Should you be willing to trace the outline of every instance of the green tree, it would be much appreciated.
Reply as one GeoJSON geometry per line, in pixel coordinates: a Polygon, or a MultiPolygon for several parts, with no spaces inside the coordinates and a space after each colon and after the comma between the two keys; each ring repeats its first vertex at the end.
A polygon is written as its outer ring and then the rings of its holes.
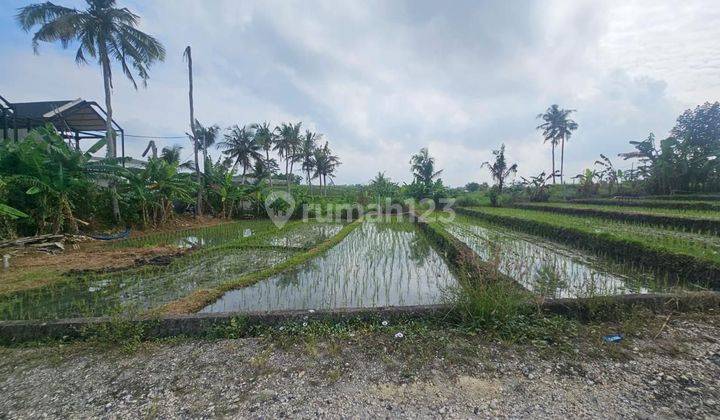
{"type": "Polygon", "coordinates": [[[254,124],[250,127],[254,130],[255,135],[255,139],[265,153],[265,166],[270,172],[269,183],[272,188],[272,176],[277,170],[277,162],[269,156],[270,151],[273,149],[275,140],[273,130],[268,122],[265,122],[261,124],[254,124]]]}
{"type": "Polygon", "coordinates": [[[505,145],[503,144],[499,149],[492,152],[495,157],[494,163],[486,162],[482,163],[481,167],[487,166],[492,178],[495,182],[496,195],[491,195],[491,201],[493,205],[497,205],[497,196],[503,193],[504,188],[507,178],[512,174],[517,173],[517,163],[508,166],[505,156],[505,145]]]}
{"type": "Polygon", "coordinates": [[[564,173],[564,150],[565,142],[570,139],[572,132],[578,128],[578,124],[573,120],[569,118],[570,114],[577,111],[562,109],[557,105],[553,104],[543,113],[536,116],[545,122],[536,127],[538,130],[542,130],[545,143],[550,140],[552,147],[552,165],[553,183],[555,183],[555,149],[558,144],[561,144],[561,148],[560,179],[562,184],[564,173]]]}
{"type": "Polygon", "coordinates": [[[316,148],[314,154],[315,170],[313,178],[318,178],[322,193],[327,196],[327,178],[334,178],[336,169],[340,164],[339,157],[333,154],[327,141],[323,146],[324,147],[316,148]]]}
{"type": "Polygon", "coordinates": [[[384,198],[393,198],[399,190],[399,186],[391,181],[383,172],[379,172],[369,183],[368,188],[373,198],[375,199],[379,206],[384,198]]]}
{"type": "Polygon", "coordinates": [[[297,161],[298,151],[301,145],[300,133],[302,122],[295,123],[297,124],[287,123],[283,123],[275,129],[276,134],[273,148],[285,162],[285,171],[287,187],[288,191],[290,191],[291,178],[293,163],[297,161]]]}
{"type": "MultiPolygon", "coordinates": [[[[75,60],[78,64],[87,63],[87,58],[95,59],[101,67],[105,94],[107,142],[107,158],[117,158],[115,134],[112,125],[113,110],[111,98],[113,85],[111,60],[118,61],[123,72],[136,89],[135,76],[139,77],[145,86],[149,77],[149,69],[152,64],[165,59],[165,49],[159,41],[138,29],[139,17],[126,8],[117,8],[115,0],[86,0],[88,8],[82,11],[62,6],[49,2],[34,4],[19,9],[16,18],[22,29],[28,32],[35,27],[39,27],[32,39],[33,48],[37,53],[40,42],[60,42],[65,49],[73,42],[80,43],[75,55],[75,60]]],[[[116,221],[120,221],[120,212],[116,194],[112,193],[112,211],[116,221]]]]}
{"type": "Polygon", "coordinates": [[[205,166],[213,164],[209,161],[208,150],[215,145],[219,137],[220,131],[220,127],[217,125],[205,126],[196,119],[194,124],[195,130],[195,136],[198,140],[198,145],[203,154],[203,172],[205,172],[205,166]]]}
{"type": "Polygon", "coordinates": [[[255,138],[253,130],[244,126],[241,128],[236,125],[230,128],[230,132],[225,135],[225,141],[221,142],[219,146],[227,156],[233,159],[234,163],[232,169],[234,171],[238,164],[242,165],[242,182],[244,185],[248,169],[252,168],[255,161],[263,159],[262,155],[260,152],[261,148],[255,138]]]}
{"type": "Polygon", "coordinates": [[[467,184],[466,183],[465,190],[469,192],[475,192],[480,191],[481,187],[481,186],[479,183],[475,182],[471,182],[467,184]]]}
{"type": "Polygon", "coordinates": [[[306,130],[302,140],[302,144],[300,149],[301,161],[301,167],[306,176],[306,180],[311,193],[312,193],[311,178],[311,174],[314,170],[315,166],[315,156],[316,142],[322,138],[321,134],[316,133],[306,130]]]}
{"type": "Polygon", "coordinates": [[[430,156],[427,148],[422,148],[419,153],[412,156],[410,162],[412,175],[413,173],[414,180],[429,189],[432,185],[434,181],[444,170],[435,171],[435,162],[434,158],[430,156]]]}

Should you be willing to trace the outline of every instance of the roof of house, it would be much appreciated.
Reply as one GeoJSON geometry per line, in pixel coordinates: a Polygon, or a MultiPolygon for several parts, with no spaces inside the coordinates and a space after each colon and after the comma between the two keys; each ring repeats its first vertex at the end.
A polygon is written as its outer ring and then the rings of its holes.
{"type": "MultiPolygon", "coordinates": [[[[51,122],[58,130],[78,132],[106,131],[106,118],[105,111],[94,102],[85,101],[79,98],[75,100],[51,101],[14,103],[9,104],[14,117],[18,120],[18,125],[34,127],[43,125],[51,122]]],[[[121,128],[113,121],[116,130],[121,128]]]]}

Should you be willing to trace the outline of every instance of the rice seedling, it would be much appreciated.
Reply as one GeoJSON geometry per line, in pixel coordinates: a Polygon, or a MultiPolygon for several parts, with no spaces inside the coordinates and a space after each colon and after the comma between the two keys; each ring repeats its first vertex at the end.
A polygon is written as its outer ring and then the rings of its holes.
{"type": "Polygon", "coordinates": [[[565,215],[560,215],[531,210],[499,208],[484,208],[475,210],[460,209],[459,212],[510,228],[545,237],[592,251],[601,256],[609,256],[625,263],[633,263],[641,267],[662,273],[667,273],[672,279],[679,280],[687,284],[697,284],[704,286],[717,287],[720,270],[720,237],[689,232],[668,230],[652,226],[565,215]]]}
{"type": "Polygon", "coordinates": [[[254,285],[228,292],[216,302],[204,308],[201,312],[217,312],[245,310],[311,309],[353,307],[370,307],[442,303],[444,289],[456,282],[443,258],[431,247],[429,242],[410,223],[381,223],[365,222],[336,246],[320,257],[309,261],[293,270],[273,276],[254,285]]]}
{"type": "Polygon", "coordinates": [[[564,297],[586,297],[630,293],[642,293],[666,289],[666,281],[649,273],[616,263],[536,237],[496,228],[487,223],[461,216],[454,223],[444,226],[446,230],[466,244],[484,260],[496,265],[500,272],[514,279],[528,289],[533,291],[543,297],[551,298],[564,297]]]}

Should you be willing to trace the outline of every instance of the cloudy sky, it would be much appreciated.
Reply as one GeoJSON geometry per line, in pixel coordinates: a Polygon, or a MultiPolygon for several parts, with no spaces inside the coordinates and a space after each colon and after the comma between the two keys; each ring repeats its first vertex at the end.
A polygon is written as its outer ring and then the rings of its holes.
{"type": "MultiPolygon", "coordinates": [[[[412,153],[426,146],[444,171],[443,180],[451,186],[490,179],[480,163],[491,158],[491,150],[505,143],[509,159],[518,162],[521,176],[535,174],[550,167],[550,147],[542,143],[535,116],[552,103],[578,110],[574,117],[580,126],[566,148],[566,174],[574,174],[591,165],[601,152],[611,156],[628,149],[627,141],[641,139],[651,131],[665,136],[679,113],[702,102],[720,100],[720,2],[716,0],[672,2],[644,1],[465,1],[371,0],[357,1],[119,0],[142,17],[142,29],[162,40],[168,51],[167,60],[152,69],[148,88],[136,91],[116,73],[114,104],[116,119],[130,135],[179,136],[188,130],[186,69],[181,57],[185,45],[192,45],[195,68],[196,114],[202,122],[225,126],[263,121],[302,121],[306,127],[323,133],[342,160],[336,183],[362,183],[381,170],[397,181],[410,181],[408,162],[412,153]]],[[[43,44],[38,55],[32,53],[30,37],[14,24],[15,9],[31,2],[24,0],[3,0],[0,10],[0,49],[3,59],[0,93],[12,102],[82,98],[103,101],[99,66],[75,66],[74,52],[43,44]]],[[[128,139],[128,152],[137,158],[148,140],[128,139]]],[[[55,0],[60,4],[83,7],[81,0],[55,0]]],[[[159,140],[158,144],[187,143],[182,140],[159,140]]]]}

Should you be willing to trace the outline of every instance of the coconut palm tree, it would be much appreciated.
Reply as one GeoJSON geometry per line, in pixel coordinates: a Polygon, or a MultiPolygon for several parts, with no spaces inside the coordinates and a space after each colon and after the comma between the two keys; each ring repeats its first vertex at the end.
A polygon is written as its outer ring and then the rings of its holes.
{"type": "Polygon", "coordinates": [[[338,156],[332,154],[328,142],[325,142],[324,146],[320,148],[316,148],[314,153],[315,169],[313,176],[313,178],[318,178],[322,194],[327,195],[327,179],[328,177],[332,179],[335,175],[336,168],[341,164],[338,156]]]}
{"type": "Polygon", "coordinates": [[[225,136],[225,141],[220,143],[219,146],[227,156],[235,160],[232,168],[233,172],[240,163],[243,169],[242,176],[242,183],[245,184],[245,180],[248,169],[250,169],[255,161],[264,159],[260,152],[261,148],[255,139],[253,130],[245,126],[241,128],[236,125],[234,125],[225,136]]]}
{"type": "Polygon", "coordinates": [[[415,180],[427,188],[431,187],[434,179],[438,177],[444,170],[435,171],[435,162],[434,158],[430,156],[427,148],[422,148],[419,153],[412,156],[410,163],[413,176],[415,180]]]}
{"type": "Polygon", "coordinates": [[[569,118],[570,114],[577,111],[570,109],[561,109],[557,104],[553,104],[543,113],[536,116],[545,122],[535,128],[543,131],[544,142],[550,141],[552,145],[552,163],[553,183],[555,183],[555,147],[561,143],[561,160],[560,177],[561,183],[563,183],[564,167],[564,149],[565,141],[571,137],[573,131],[578,128],[578,124],[573,120],[569,118]]]}
{"type": "Polygon", "coordinates": [[[169,164],[180,165],[181,155],[181,151],[184,147],[177,145],[173,145],[169,147],[164,147],[161,151],[160,158],[169,164]]]}
{"type": "Polygon", "coordinates": [[[277,151],[278,155],[285,161],[285,172],[288,192],[290,190],[291,176],[293,163],[297,161],[298,149],[301,144],[300,133],[302,122],[295,123],[297,124],[287,123],[283,123],[278,127],[274,128],[276,133],[273,150],[277,151]]]}
{"type": "MultiPolygon", "coordinates": [[[[257,123],[250,126],[254,130],[256,142],[260,145],[261,149],[265,151],[265,159],[266,163],[272,167],[271,159],[270,158],[269,153],[273,148],[275,140],[275,136],[273,130],[268,122],[264,122],[261,124],[257,123]]],[[[269,179],[270,186],[272,187],[272,175],[269,179]]],[[[277,166],[277,162],[274,162],[275,166],[277,166]]]]}
{"type": "Polygon", "coordinates": [[[195,123],[195,135],[198,140],[198,145],[203,154],[203,172],[206,172],[206,166],[210,166],[212,164],[208,159],[208,149],[216,144],[220,132],[220,128],[218,125],[214,125],[205,127],[196,118],[195,123]]]}
{"type": "Polygon", "coordinates": [[[302,170],[305,172],[309,190],[312,192],[311,183],[311,173],[315,167],[315,156],[316,142],[322,138],[321,134],[316,133],[306,130],[302,141],[302,145],[300,149],[301,161],[302,170]]]}
{"type": "MultiPolygon", "coordinates": [[[[113,87],[111,61],[117,61],[125,75],[137,90],[136,75],[145,86],[149,77],[148,71],[152,64],[165,59],[165,49],[159,41],[138,29],[139,17],[126,8],[117,8],[115,0],[86,0],[88,7],[85,11],[61,6],[49,2],[34,4],[19,9],[16,18],[22,29],[28,32],[34,27],[40,26],[33,36],[32,45],[37,54],[40,42],[60,42],[65,49],[74,41],[80,43],[75,55],[76,64],[87,63],[88,58],[95,59],[101,67],[104,85],[106,113],[107,158],[117,158],[115,138],[112,123],[113,112],[111,97],[113,87]]],[[[117,195],[112,191],[112,211],[117,222],[121,219],[117,195]]]]}

